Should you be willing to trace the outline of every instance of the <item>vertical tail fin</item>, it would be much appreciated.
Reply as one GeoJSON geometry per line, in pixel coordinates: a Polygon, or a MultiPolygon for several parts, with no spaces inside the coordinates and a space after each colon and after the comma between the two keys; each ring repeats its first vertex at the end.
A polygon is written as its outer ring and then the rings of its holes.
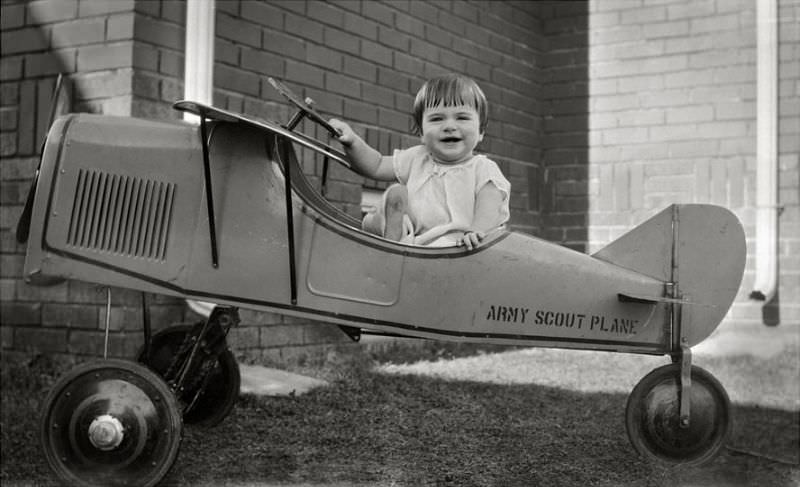
{"type": "Polygon", "coordinates": [[[746,258],[745,234],[739,221],[733,213],[719,206],[692,204],[688,205],[674,205],[654,216],[596,253],[594,257],[666,282],[674,282],[680,296],[700,305],[691,307],[688,335],[691,346],[709,335],[724,317],[736,296],[740,286],[746,258]]]}

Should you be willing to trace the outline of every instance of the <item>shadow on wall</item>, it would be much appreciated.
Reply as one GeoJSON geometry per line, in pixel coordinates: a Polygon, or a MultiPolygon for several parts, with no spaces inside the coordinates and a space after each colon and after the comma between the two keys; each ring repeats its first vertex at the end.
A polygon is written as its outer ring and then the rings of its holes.
{"type": "MultiPolygon", "coordinates": [[[[13,58],[17,58],[21,61],[18,73],[6,73],[10,80],[19,79],[17,142],[16,152],[11,156],[22,156],[39,155],[49,128],[55,118],[71,111],[73,107],[73,100],[81,98],[71,77],[75,71],[75,66],[66,59],[66,55],[50,48],[49,31],[45,26],[39,24],[47,20],[37,18],[37,10],[26,5],[27,26],[17,31],[27,38],[26,42],[18,44],[16,48],[4,49],[4,58],[9,61],[9,66],[14,66],[13,58]],[[56,94],[59,76],[62,80],[60,88],[56,94]],[[35,47],[41,47],[41,50],[35,51],[35,47]]],[[[7,31],[3,34],[13,35],[15,31],[7,31]]]]}
{"type": "Polygon", "coordinates": [[[543,173],[541,181],[531,181],[532,187],[541,189],[536,201],[531,201],[531,205],[540,207],[543,217],[543,237],[549,240],[585,253],[588,249],[589,197],[589,108],[590,104],[589,81],[589,2],[561,2],[546,6],[549,10],[544,20],[548,46],[544,61],[545,91],[544,102],[543,173]]]}
{"type": "MultiPolygon", "coordinates": [[[[761,317],[763,325],[772,327],[780,325],[781,321],[781,313],[780,284],[776,282],[775,291],[768,301],[766,296],[760,291],[755,290],[749,294],[750,301],[761,302],[761,317]]],[[[775,276],[781,276],[780,266],[781,258],[775,258],[775,276]]],[[[776,236],[776,241],[780,242],[780,219],[781,211],[778,214],[778,233],[776,236]]]]}
{"type": "Polygon", "coordinates": [[[762,307],[762,320],[764,325],[769,326],[778,326],[780,323],[780,292],[776,289],[775,293],[769,302],[764,303],[762,307]]]}
{"type": "MultiPolygon", "coordinates": [[[[14,156],[41,156],[49,129],[57,117],[70,112],[76,97],[74,84],[69,76],[75,70],[75,66],[71,66],[62,53],[50,49],[24,55],[24,60],[18,74],[22,79],[19,83],[19,96],[17,100],[17,144],[14,156]]],[[[14,203],[25,204],[14,229],[16,240],[19,244],[24,244],[27,240],[34,193],[39,167],[30,182],[23,181],[19,185],[19,200],[14,203]]],[[[39,24],[46,19],[37,19],[37,9],[26,6],[25,15],[31,28],[24,28],[19,32],[34,33],[34,38],[18,47],[20,54],[32,46],[50,46],[49,30],[39,24]]]]}

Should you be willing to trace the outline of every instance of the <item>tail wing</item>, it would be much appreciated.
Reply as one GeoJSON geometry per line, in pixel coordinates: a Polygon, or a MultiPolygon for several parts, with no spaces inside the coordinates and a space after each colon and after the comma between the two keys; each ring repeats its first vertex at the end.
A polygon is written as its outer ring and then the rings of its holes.
{"type": "Polygon", "coordinates": [[[700,342],[718,326],[733,302],[740,287],[746,256],[745,234],[739,221],[733,213],[722,207],[711,205],[690,204],[686,205],[674,205],[662,211],[596,253],[594,257],[663,281],[675,283],[681,300],[702,305],[688,307],[689,324],[683,331],[688,336],[690,346],[700,342]]]}

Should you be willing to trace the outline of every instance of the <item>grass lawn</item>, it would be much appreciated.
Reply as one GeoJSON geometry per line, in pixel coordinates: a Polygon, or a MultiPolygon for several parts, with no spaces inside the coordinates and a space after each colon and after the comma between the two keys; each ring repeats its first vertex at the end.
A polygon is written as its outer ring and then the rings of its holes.
{"type": "MultiPolygon", "coordinates": [[[[187,426],[177,462],[163,484],[172,486],[341,485],[378,486],[790,486],[800,484],[798,414],[793,397],[787,402],[738,401],[739,392],[732,393],[734,432],[728,448],[709,465],[699,468],[662,468],[639,459],[625,433],[624,412],[630,377],[640,378],[653,367],[624,355],[586,353],[582,364],[560,351],[522,350],[476,354],[477,348],[431,343],[424,347],[391,349],[378,354],[332,355],[327,362],[305,367],[302,371],[330,381],[331,385],[297,397],[243,397],[223,424],[207,430],[187,426]],[[498,370],[521,368],[528,380],[486,379],[486,375],[498,376],[498,370]],[[425,373],[394,364],[423,360],[425,373]],[[463,371],[459,374],[441,372],[449,367],[463,371]],[[744,449],[764,456],[742,454],[744,449]],[[603,387],[605,382],[623,385],[603,387]]],[[[37,438],[39,406],[58,366],[42,358],[26,363],[2,363],[2,465],[0,476],[3,485],[52,485],[54,480],[40,452],[37,438]]],[[[735,378],[734,390],[747,389],[742,373],[757,379],[760,397],[797,375],[797,351],[790,351],[767,358],[711,358],[702,363],[727,387],[727,377],[735,378]]],[[[644,357],[658,365],[666,363],[664,358],[644,357]]]]}

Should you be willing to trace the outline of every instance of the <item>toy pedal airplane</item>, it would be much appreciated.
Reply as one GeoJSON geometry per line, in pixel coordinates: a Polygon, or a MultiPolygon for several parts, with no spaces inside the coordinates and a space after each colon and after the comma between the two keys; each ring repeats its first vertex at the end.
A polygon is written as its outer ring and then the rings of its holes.
{"type": "Polygon", "coordinates": [[[667,208],[595,254],[586,255],[531,236],[499,229],[470,251],[463,247],[433,248],[401,244],[360,231],[360,222],[328,203],[311,185],[298,166],[295,147],[306,147],[322,158],[349,166],[346,155],[293,129],[304,116],[335,132],[315,110],[275,80],[272,84],[300,110],[286,126],[187,101],[175,103],[175,108],[200,115],[201,125],[72,113],[57,120],[49,131],[37,178],[17,233],[28,241],[25,275],[30,283],[44,285],[64,278],[219,303],[208,321],[197,326],[169,328],[152,336],[146,311],[144,323],[145,345],[136,362],[103,360],[79,366],[60,379],[46,400],[40,429],[44,453],[59,478],[71,485],[154,485],[164,477],[176,458],[184,422],[215,424],[229,412],[238,392],[238,367],[224,340],[228,330],[238,322],[237,307],[265,310],[338,324],[354,339],[366,333],[500,344],[599,350],[671,356],[672,363],[654,370],[635,387],[627,403],[626,424],[631,443],[644,456],[658,462],[696,464],[707,462],[720,451],[731,429],[729,402],[723,387],[707,372],[691,364],[690,348],[712,334],[731,305],[742,278],[746,250],[743,229],[733,213],[711,205],[675,205],[667,208]]]}

